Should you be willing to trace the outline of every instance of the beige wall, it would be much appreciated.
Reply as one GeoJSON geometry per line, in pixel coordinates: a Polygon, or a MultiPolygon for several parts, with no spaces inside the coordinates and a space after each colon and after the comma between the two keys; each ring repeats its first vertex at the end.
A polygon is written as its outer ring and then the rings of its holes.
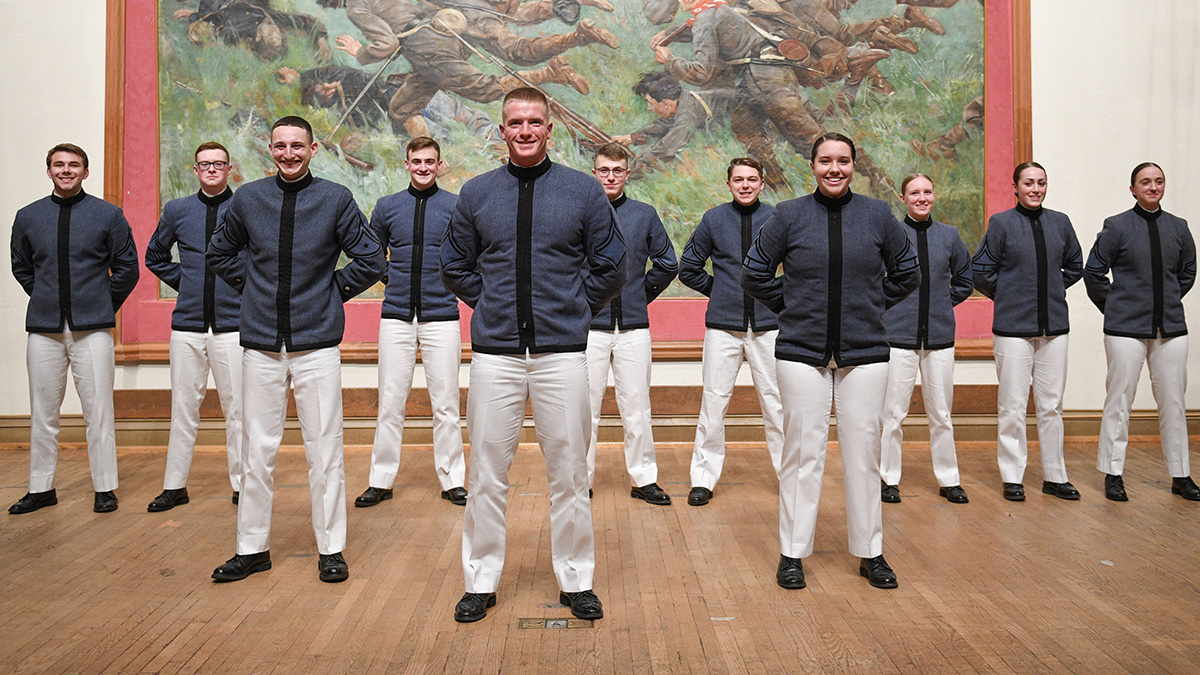
{"type": "MultiPolygon", "coordinates": [[[[1186,160],[1200,150],[1200,107],[1195,45],[1199,43],[1200,9],[1192,0],[1034,0],[1032,7],[1034,130],[1035,157],[1047,166],[1052,184],[1047,205],[1071,215],[1086,253],[1104,217],[1128,208],[1127,177],[1132,165],[1149,158],[1164,166],[1171,186],[1165,208],[1184,217],[1200,219],[1200,194],[1187,190],[1197,173],[1186,160]]],[[[66,139],[84,146],[91,155],[92,173],[85,186],[91,193],[102,194],[104,82],[104,3],[99,0],[0,0],[0,44],[7,67],[0,70],[0,90],[6,93],[0,116],[5,142],[4,162],[0,162],[0,236],[8,242],[14,210],[48,193],[50,184],[43,171],[45,149],[66,139]]],[[[1071,362],[1066,407],[1075,410],[1099,409],[1103,401],[1104,373],[1100,315],[1087,300],[1081,283],[1069,292],[1072,309],[1071,362]]],[[[0,276],[0,346],[0,415],[28,415],[23,320],[26,297],[6,269],[0,276]]],[[[168,388],[165,366],[118,369],[117,387],[168,388]]],[[[699,367],[687,364],[665,364],[655,372],[655,384],[699,382],[699,367]]],[[[960,382],[995,383],[994,374],[986,363],[961,364],[960,382]]],[[[375,370],[365,366],[346,366],[346,386],[372,386],[375,370]]],[[[1200,315],[1200,292],[1187,299],[1193,326],[1200,315]]],[[[1200,356],[1193,356],[1188,364],[1193,383],[1200,382],[1200,356]]],[[[1200,408],[1200,386],[1193,386],[1188,396],[1189,408],[1200,408]]],[[[1139,394],[1138,407],[1153,407],[1146,390],[1139,394]]],[[[64,412],[79,412],[72,391],[64,412]]]]}

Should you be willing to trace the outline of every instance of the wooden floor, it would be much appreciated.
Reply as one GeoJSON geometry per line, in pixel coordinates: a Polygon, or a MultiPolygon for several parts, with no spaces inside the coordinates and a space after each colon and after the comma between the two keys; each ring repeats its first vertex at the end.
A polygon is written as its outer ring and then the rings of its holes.
{"type": "MultiPolygon", "coordinates": [[[[703,509],[686,506],[688,445],[659,447],[660,482],[676,501],[669,508],[630,500],[619,446],[601,446],[594,508],[598,591],[607,616],[591,625],[566,624],[570,611],[559,606],[551,568],[546,481],[537,448],[523,447],[514,466],[509,513],[508,558],[497,606],[479,624],[456,624],[451,612],[463,589],[460,553],[462,509],[440,499],[428,449],[405,451],[395,499],[370,509],[349,509],[348,582],[331,586],[318,581],[304,458],[297,448],[286,448],[279,460],[270,571],[236,583],[213,584],[209,573],[233,553],[235,523],[221,450],[198,451],[189,488],[192,504],[151,515],[144,506],[161,488],[163,449],[121,451],[120,511],[102,516],[91,512],[92,490],[84,451],[63,450],[58,467],[59,505],[22,516],[0,515],[0,672],[457,673],[1139,672],[1190,672],[1200,664],[1200,505],[1172,496],[1157,447],[1150,441],[1132,449],[1125,474],[1130,502],[1105,501],[1092,443],[1069,444],[1067,465],[1083,501],[1067,503],[1041,494],[1036,450],[1027,477],[1029,501],[1015,504],[1001,500],[993,445],[962,446],[959,457],[971,504],[951,505],[937,497],[926,445],[907,446],[902,504],[884,505],[886,557],[899,574],[899,590],[874,590],[857,573],[857,560],[847,554],[840,458],[830,452],[815,554],[805,561],[809,588],[790,592],[776,587],[777,496],[768,458],[760,446],[733,447],[713,502],[703,509]]],[[[25,493],[27,452],[1,449],[0,496],[5,506],[25,493]]],[[[347,448],[348,499],[366,487],[370,448],[347,448]]]]}

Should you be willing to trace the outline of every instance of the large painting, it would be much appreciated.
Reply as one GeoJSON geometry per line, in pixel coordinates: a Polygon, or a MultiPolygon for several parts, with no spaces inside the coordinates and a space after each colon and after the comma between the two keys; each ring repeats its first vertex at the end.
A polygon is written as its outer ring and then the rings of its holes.
{"type": "MultiPolygon", "coordinates": [[[[555,123],[551,154],[555,161],[587,170],[596,145],[615,139],[636,155],[628,193],[657,207],[679,251],[705,209],[730,198],[723,179],[729,158],[750,155],[767,166],[766,202],[808,194],[814,186],[806,155],[813,135],[834,130],[855,138],[861,150],[853,190],[891,201],[898,215],[904,213],[895,191],[902,177],[915,170],[930,174],[938,188],[937,218],[957,225],[972,250],[985,224],[986,153],[984,88],[989,76],[984,44],[995,39],[994,13],[979,0],[686,0],[199,0],[158,0],[153,3],[157,62],[157,203],[195,192],[191,153],[200,142],[216,139],[229,147],[234,161],[233,185],[274,173],[266,148],[270,122],[287,113],[310,119],[323,148],[313,163],[314,173],[349,186],[368,215],[377,199],[407,186],[403,148],[413,134],[428,134],[439,140],[450,166],[439,182],[450,190],[504,160],[505,151],[496,129],[503,92],[523,84],[537,85],[553,98],[555,123]]],[[[677,283],[666,295],[694,322],[703,303],[677,283]]],[[[690,328],[673,325],[656,337],[701,337],[702,323],[690,328]]],[[[347,339],[371,339],[369,328],[347,339]]],[[[130,14],[145,1],[128,0],[130,14]]],[[[371,317],[367,307],[350,314],[371,317]]]]}

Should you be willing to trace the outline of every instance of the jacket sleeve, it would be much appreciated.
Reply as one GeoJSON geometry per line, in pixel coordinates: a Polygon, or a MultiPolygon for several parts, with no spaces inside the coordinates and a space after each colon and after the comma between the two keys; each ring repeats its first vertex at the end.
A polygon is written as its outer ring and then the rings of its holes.
{"type": "MultiPolygon", "coordinates": [[[[386,258],[390,252],[389,247],[391,239],[388,224],[388,219],[385,213],[386,206],[381,201],[377,201],[369,221],[369,227],[383,249],[386,258]]],[[[388,282],[388,275],[386,269],[381,281],[386,285],[388,282]]]]}
{"type": "Polygon", "coordinates": [[[961,237],[956,232],[952,245],[950,258],[951,284],[950,294],[952,305],[958,305],[969,297],[973,290],[973,278],[971,268],[971,258],[961,237]]]}
{"type": "Polygon", "coordinates": [[[663,224],[657,213],[654,211],[648,234],[651,268],[645,275],[644,282],[647,302],[651,302],[660,295],[675,278],[678,274],[679,266],[674,249],[663,224]]]}
{"type": "Polygon", "coordinates": [[[614,210],[597,182],[596,190],[592,197],[592,208],[588,208],[585,225],[585,253],[588,267],[584,282],[586,294],[593,315],[599,312],[614,298],[620,294],[628,278],[625,243],[614,210]]]}
{"type": "Polygon", "coordinates": [[[473,309],[479,300],[482,292],[482,277],[478,265],[482,243],[474,221],[474,215],[470,206],[470,201],[461,194],[441,243],[441,267],[440,276],[445,287],[466,304],[473,309]]]}
{"type": "Polygon", "coordinates": [[[336,271],[334,275],[343,303],[365,291],[382,278],[386,271],[387,261],[382,245],[369,226],[365,217],[353,199],[347,196],[338,216],[337,230],[340,247],[351,261],[336,271]]]}
{"type": "Polygon", "coordinates": [[[1187,227],[1186,222],[1181,220],[1183,227],[1181,235],[1181,247],[1176,274],[1180,289],[1181,298],[1186,295],[1193,286],[1196,276],[1196,250],[1194,240],[1187,227]]]}
{"type": "Polygon", "coordinates": [[[1111,258],[1117,247],[1117,230],[1113,228],[1110,219],[1105,221],[1103,227],[1091,249],[1085,266],[1083,279],[1088,296],[1102,314],[1105,310],[1107,297],[1111,289],[1111,282],[1108,275],[1111,268],[1111,258]]]}
{"type": "Polygon", "coordinates": [[[1078,282],[1083,276],[1083,261],[1081,247],[1073,228],[1068,218],[1065,236],[1065,246],[1062,259],[1062,269],[1064,288],[1068,288],[1078,282]]]}
{"type": "Polygon", "coordinates": [[[248,234],[240,211],[238,197],[236,192],[229,206],[223,213],[206,249],[206,263],[213,271],[240,294],[244,290],[246,273],[245,262],[241,252],[248,245],[248,234]]]}
{"type": "Polygon", "coordinates": [[[180,290],[182,271],[181,263],[172,259],[171,248],[177,241],[176,221],[171,212],[169,203],[161,215],[157,226],[147,246],[145,254],[145,264],[150,271],[170,287],[176,291],[180,290]]]}
{"type": "Polygon", "coordinates": [[[110,223],[109,240],[111,254],[110,267],[110,285],[113,308],[116,312],[132,292],[140,276],[139,260],[131,228],[122,211],[118,210],[110,223]]]}
{"type": "Polygon", "coordinates": [[[34,287],[35,277],[35,267],[33,261],[33,251],[29,241],[19,224],[19,217],[12,227],[10,242],[11,268],[14,276],[27,295],[31,295],[34,287]]]}
{"type": "Polygon", "coordinates": [[[972,259],[972,274],[974,287],[987,297],[994,299],[1000,264],[1004,249],[1004,239],[1000,223],[994,215],[989,221],[987,228],[972,259]]]}
{"type": "Polygon", "coordinates": [[[693,232],[685,246],[680,258],[679,271],[679,279],[683,284],[709,298],[714,282],[714,276],[706,271],[704,265],[711,255],[712,249],[712,243],[707,218],[702,218],[699,224],[693,232]]]}
{"type": "Polygon", "coordinates": [[[885,225],[882,250],[885,275],[883,285],[886,307],[893,307],[921,285],[921,272],[916,250],[896,218],[889,213],[885,217],[885,225]]]}
{"type": "Polygon", "coordinates": [[[782,277],[776,276],[776,272],[786,253],[789,225],[781,216],[781,211],[777,208],[764,224],[749,248],[742,264],[741,287],[750,295],[761,302],[776,314],[781,313],[785,307],[782,277]]]}

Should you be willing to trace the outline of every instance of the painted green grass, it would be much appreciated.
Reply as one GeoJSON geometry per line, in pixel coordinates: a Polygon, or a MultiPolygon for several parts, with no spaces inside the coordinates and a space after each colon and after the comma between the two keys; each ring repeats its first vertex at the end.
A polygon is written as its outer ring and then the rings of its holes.
{"type": "MultiPolygon", "coordinates": [[[[905,174],[920,170],[932,177],[939,191],[935,217],[958,226],[972,251],[984,227],[983,198],[984,164],[982,134],[975,133],[957,148],[957,160],[932,162],[913,153],[911,139],[932,140],[960,121],[963,107],[983,90],[983,17],[980,2],[961,2],[951,9],[926,10],[947,28],[945,37],[914,29],[906,33],[921,49],[916,55],[895,51],[878,66],[897,90],[890,98],[861,92],[851,117],[827,120],[827,129],[851,135],[898,184],[905,174]]],[[[274,173],[264,134],[269,121],[286,114],[300,114],[311,121],[319,137],[328,134],[338,116],[300,104],[297,86],[278,84],[274,74],[281,65],[303,70],[319,66],[309,37],[289,31],[289,51],[280,62],[264,63],[244,48],[217,44],[195,45],[186,38],[187,23],[169,16],[180,5],[174,0],[160,0],[160,118],[161,196],[164,201],[194,192],[196,183],[191,171],[192,151],[202,141],[216,139],[230,148],[235,164],[234,185],[274,173]]],[[[613,31],[622,42],[617,52],[598,45],[570,50],[565,56],[592,86],[588,97],[556,84],[546,87],[550,94],[613,135],[635,131],[654,119],[631,88],[642,73],[660,69],[648,44],[658,29],[643,18],[640,1],[622,0],[611,15],[584,7],[584,16],[613,31]]],[[[723,180],[728,158],[744,154],[744,148],[724,129],[698,133],[668,171],[651,173],[628,186],[629,195],[657,206],[678,251],[706,209],[730,198],[723,180]]],[[[359,171],[332,152],[323,151],[312,161],[315,174],[348,186],[367,214],[378,198],[406,187],[402,148],[408,139],[385,129],[343,129],[336,139],[355,133],[355,154],[375,164],[374,172],[359,171]]],[[[472,176],[499,166],[500,154],[460,126],[443,149],[452,169],[440,182],[453,191],[472,176]]],[[[313,0],[273,0],[278,9],[318,16],[326,26],[332,43],[337,35],[362,36],[341,10],[325,10],[313,0]]],[[[794,194],[765,193],[764,199],[772,203],[811,192],[813,185],[809,164],[780,139],[775,149],[793,185],[794,194]]],[[[566,126],[559,122],[554,129],[552,158],[581,170],[590,167],[591,157],[574,142],[566,126]]],[[[845,23],[902,12],[892,0],[862,0],[842,14],[845,23]]],[[[512,29],[524,34],[569,32],[571,27],[552,19],[540,25],[512,29]]],[[[818,107],[824,107],[837,88],[804,91],[818,107]]],[[[335,48],[333,64],[358,67],[357,61],[335,48]]],[[[500,104],[471,104],[498,121],[500,104]]],[[[472,56],[472,62],[484,72],[501,74],[494,65],[472,56]]],[[[405,72],[409,67],[401,57],[387,72],[405,72]]],[[[682,56],[689,52],[688,44],[675,44],[671,49],[682,56]]],[[[870,192],[862,177],[853,184],[856,191],[870,192]]],[[[675,283],[669,294],[686,295],[687,291],[675,283]]],[[[897,215],[904,213],[896,197],[890,197],[897,215]]]]}

